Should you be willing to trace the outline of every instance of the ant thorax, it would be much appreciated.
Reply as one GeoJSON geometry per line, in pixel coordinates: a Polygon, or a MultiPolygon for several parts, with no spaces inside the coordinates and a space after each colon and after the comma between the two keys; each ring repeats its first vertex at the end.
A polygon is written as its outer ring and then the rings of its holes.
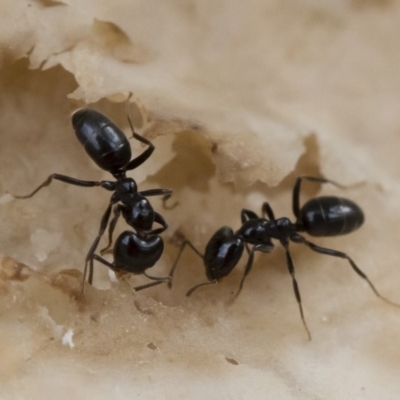
{"type": "Polygon", "coordinates": [[[116,182],[115,195],[119,197],[119,201],[126,203],[126,201],[124,201],[126,195],[127,197],[128,195],[128,199],[133,195],[137,194],[137,185],[134,179],[125,177],[120,179],[116,182]]]}
{"type": "Polygon", "coordinates": [[[271,234],[275,232],[275,223],[264,218],[260,218],[256,219],[251,219],[243,223],[242,227],[235,234],[242,237],[245,242],[254,245],[267,243],[272,245],[270,238],[274,236],[271,234]]]}

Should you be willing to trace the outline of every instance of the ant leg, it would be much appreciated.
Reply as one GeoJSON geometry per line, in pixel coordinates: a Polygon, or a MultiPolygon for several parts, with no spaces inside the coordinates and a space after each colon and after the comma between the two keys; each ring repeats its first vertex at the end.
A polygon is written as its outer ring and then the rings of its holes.
{"type": "Polygon", "coordinates": [[[169,282],[170,281],[170,277],[154,277],[149,275],[145,272],[142,273],[148,278],[156,282],[153,282],[135,287],[133,289],[135,292],[151,287],[164,283],[168,281],[169,282]]]}
{"type": "Polygon", "coordinates": [[[164,195],[162,199],[163,207],[164,209],[168,210],[172,210],[178,206],[179,205],[179,201],[175,201],[172,205],[168,205],[166,204],[169,199],[170,199],[173,194],[171,190],[171,193],[164,195]]]}
{"type": "Polygon", "coordinates": [[[93,266],[93,260],[99,261],[101,263],[105,265],[111,269],[114,270],[114,264],[109,262],[96,254],[93,254],[93,257],[91,258],[91,262],[93,266]]]}
{"type": "Polygon", "coordinates": [[[135,287],[132,289],[136,292],[139,291],[155,286],[163,283],[167,281],[165,280],[160,280],[146,284],[135,287]]]}
{"type": "Polygon", "coordinates": [[[289,251],[289,246],[288,242],[281,241],[282,244],[285,249],[286,254],[287,266],[292,279],[293,288],[295,295],[299,308],[301,317],[303,324],[308,336],[308,339],[311,340],[311,334],[305,320],[302,305],[300,293],[297,281],[295,275],[295,270],[292,258],[289,251]]]}
{"type": "Polygon", "coordinates": [[[33,197],[37,192],[41,190],[41,189],[50,185],[53,179],[61,181],[65,183],[83,187],[91,187],[100,186],[106,189],[111,191],[115,190],[115,183],[108,181],[86,181],[80,180],[70,177],[64,175],[56,174],[52,174],[40,185],[32,192],[30,194],[22,196],[12,195],[18,199],[25,199],[33,197]]]}
{"type": "MultiPolygon", "coordinates": [[[[157,281],[153,282],[133,288],[134,291],[138,291],[154,286],[161,284],[169,280],[169,277],[163,278],[159,278],[151,277],[146,274],[145,274],[149,279],[153,279],[157,281]]],[[[93,256],[90,261],[91,265],[93,265],[93,261],[94,259],[105,265],[111,269],[114,270],[114,264],[111,263],[107,261],[101,257],[95,254],[93,254],[93,256]]]]}
{"type": "Polygon", "coordinates": [[[121,206],[117,204],[114,208],[113,210],[114,214],[114,216],[110,223],[109,227],[108,232],[109,241],[106,247],[100,250],[100,254],[103,255],[109,250],[112,244],[112,236],[121,213],[121,206]]]}
{"type": "Polygon", "coordinates": [[[292,205],[293,213],[298,220],[300,217],[300,192],[302,180],[306,180],[311,182],[320,183],[328,183],[333,185],[341,189],[347,189],[348,186],[343,185],[331,180],[321,177],[303,176],[299,176],[296,180],[293,190],[292,199],[292,205]]]}
{"type": "Polygon", "coordinates": [[[169,189],[149,189],[138,193],[144,197],[148,197],[153,196],[163,195],[164,197],[168,195],[172,195],[173,191],[169,189]]]}
{"type": "MultiPolygon", "coordinates": [[[[242,224],[251,219],[259,219],[258,215],[254,212],[250,210],[246,209],[242,209],[241,212],[241,220],[242,224]]],[[[268,202],[264,202],[262,206],[262,210],[263,218],[266,214],[271,221],[275,220],[275,217],[273,211],[268,202]]]]}
{"type": "MultiPolygon", "coordinates": [[[[109,268],[113,270],[114,269],[114,265],[112,264],[100,257],[95,254],[93,254],[93,258],[92,256],[89,263],[90,267],[89,270],[89,274],[88,278],[89,282],[92,282],[93,278],[93,261],[94,259],[109,267],[109,268]]],[[[83,293],[83,285],[80,293],[79,295],[80,297],[83,293]]]]}
{"type": "Polygon", "coordinates": [[[88,279],[91,283],[93,280],[93,273],[94,269],[93,264],[94,266],[93,260],[93,256],[90,260],[89,265],[89,274],[88,279]]]}
{"type": "Polygon", "coordinates": [[[164,281],[168,281],[170,280],[170,276],[164,277],[155,277],[147,274],[145,270],[143,273],[143,275],[145,275],[148,279],[152,280],[166,282],[164,281]]]}
{"type": "Polygon", "coordinates": [[[271,207],[268,202],[264,202],[262,206],[262,214],[264,218],[266,214],[267,215],[269,220],[274,221],[275,221],[275,218],[274,213],[271,207]]]}
{"type": "Polygon", "coordinates": [[[165,209],[172,210],[180,203],[177,201],[169,207],[166,203],[173,194],[173,191],[169,189],[151,189],[143,191],[139,192],[139,194],[145,197],[163,195],[162,201],[163,203],[163,208],[165,209]]]}
{"type": "Polygon", "coordinates": [[[267,253],[271,252],[274,247],[272,244],[272,246],[264,245],[254,245],[250,252],[247,246],[246,247],[249,253],[249,257],[246,265],[244,274],[241,280],[238,291],[237,292],[234,297],[235,300],[241,292],[243,288],[244,281],[246,277],[250,272],[252,268],[254,260],[254,253],[257,251],[267,253]]]}
{"type": "Polygon", "coordinates": [[[249,249],[246,243],[246,248],[249,254],[249,256],[245,269],[245,271],[241,280],[238,291],[237,292],[234,297],[234,299],[236,299],[242,290],[245,278],[249,273],[250,272],[253,265],[254,259],[254,251],[255,245],[249,252],[249,249]]]}
{"type": "Polygon", "coordinates": [[[204,282],[196,285],[189,290],[186,294],[187,297],[190,297],[194,291],[200,287],[210,285],[216,284],[219,281],[215,280],[211,280],[213,281],[204,282]]]}
{"type": "Polygon", "coordinates": [[[294,242],[304,244],[308,246],[312,251],[322,254],[340,258],[347,259],[353,269],[360,277],[366,281],[376,296],[387,303],[392,305],[396,307],[400,307],[400,304],[394,302],[388,299],[381,295],[367,276],[354,262],[347,254],[339,251],[318,246],[308,241],[300,235],[297,235],[291,238],[294,242]]]}
{"type": "Polygon", "coordinates": [[[174,273],[183,251],[187,245],[201,258],[204,259],[204,257],[194,246],[189,240],[184,240],[182,244],[178,253],[178,255],[169,273],[170,281],[167,286],[170,288],[172,287],[172,281],[174,273]]]}
{"type": "Polygon", "coordinates": [[[162,226],[161,228],[156,228],[146,233],[149,235],[157,235],[165,231],[168,227],[168,225],[165,220],[159,213],[155,212],[155,216],[154,221],[162,226]]]}
{"type": "Polygon", "coordinates": [[[257,214],[250,210],[246,209],[242,209],[241,212],[241,221],[243,225],[246,221],[253,219],[257,219],[259,218],[257,215],[257,214]]]}
{"type": "Polygon", "coordinates": [[[131,118],[130,114],[129,101],[133,93],[130,93],[126,103],[126,107],[127,117],[130,128],[132,132],[132,137],[141,142],[149,146],[144,152],[129,162],[124,169],[125,171],[132,170],[138,167],[142,164],[151,156],[155,149],[155,147],[153,143],[147,139],[140,135],[135,132],[131,118]]]}
{"type": "MultiPolygon", "coordinates": [[[[108,224],[112,208],[113,203],[110,203],[105,212],[101,220],[99,232],[96,238],[92,244],[88,253],[85,260],[85,265],[83,274],[82,283],[81,295],[83,294],[85,281],[86,281],[87,269],[91,259],[94,258],[99,261],[100,261],[99,257],[94,254],[101,238],[108,224]]],[[[92,284],[93,274],[93,264],[90,265],[89,276],[90,279],[88,284],[92,284]]]]}
{"type": "MultiPolygon", "coordinates": [[[[126,171],[135,169],[144,163],[152,154],[155,148],[153,144],[151,144],[151,147],[149,147],[141,154],[129,162],[124,169],[126,171]]],[[[142,137],[134,132],[134,137],[139,140],[138,137],[142,137]]],[[[147,141],[149,142],[143,142],[147,144],[151,143],[152,142],[147,141]]]]}
{"type": "MultiPolygon", "coordinates": [[[[249,220],[253,219],[257,219],[259,218],[256,213],[250,210],[246,209],[242,209],[241,212],[241,223],[243,224],[249,220]]],[[[250,250],[248,245],[249,244],[245,243],[245,247],[248,254],[250,254],[250,250]]],[[[236,299],[236,296],[235,297],[236,299]]]]}

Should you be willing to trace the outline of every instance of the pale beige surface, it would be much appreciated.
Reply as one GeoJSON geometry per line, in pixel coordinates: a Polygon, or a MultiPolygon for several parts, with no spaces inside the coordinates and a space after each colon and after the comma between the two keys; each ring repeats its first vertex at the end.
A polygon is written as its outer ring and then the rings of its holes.
{"type": "MultiPolygon", "coordinates": [[[[400,119],[400,10],[395,1],[292,2],[170,1],[137,2],[122,0],[112,2],[88,1],[43,2],[1,1],[0,150],[1,217],[0,252],[3,256],[0,274],[0,398],[56,398],[249,399],[279,398],[300,399],[398,399],[400,392],[400,311],[379,301],[344,261],[317,255],[300,246],[291,246],[306,315],[314,340],[306,341],[281,248],[259,257],[240,297],[233,305],[231,300],[241,275],[242,266],[217,287],[205,288],[186,300],[184,293],[190,286],[204,279],[201,261],[188,253],[181,262],[172,292],[163,287],[134,295],[127,283],[111,284],[104,266],[96,269],[96,286],[102,290],[88,288],[84,301],[76,303],[68,296],[80,282],[75,272],[54,274],[57,270],[80,269],[109,198],[103,190],[72,187],[56,182],[29,201],[14,201],[6,192],[26,194],[54,171],[83,179],[105,179],[109,178],[90,162],[73,135],[68,115],[79,106],[108,97],[120,101],[131,90],[136,100],[135,125],[157,145],[153,158],[132,174],[143,188],[172,187],[180,203],[174,211],[161,211],[171,225],[167,239],[178,229],[202,248],[215,229],[226,224],[238,228],[240,211],[244,206],[258,212],[263,201],[269,200],[278,216],[291,216],[291,188],[297,174],[323,174],[344,183],[365,182],[343,194],[360,204],[366,213],[366,225],[353,235],[314,241],[350,254],[385,295],[400,302],[398,227],[400,223],[399,159],[400,119]],[[13,277],[18,265],[7,256],[30,267],[13,277]]],[[[123,105],[104,100],[93,106],[111,116],[119,126],[127,128],[123,105]]],[[[168,242],[166,252],[153,274],[164,274],[172,263],[178,249],[168,242]]],[[[303,199],[316,194],[318,188],[308,184],[303,199]]],[[[336,188],[324,187],[323,193],[341,194],[336,188]]],[[[137,276],[130,284],[142,282],[137,276]]]]}

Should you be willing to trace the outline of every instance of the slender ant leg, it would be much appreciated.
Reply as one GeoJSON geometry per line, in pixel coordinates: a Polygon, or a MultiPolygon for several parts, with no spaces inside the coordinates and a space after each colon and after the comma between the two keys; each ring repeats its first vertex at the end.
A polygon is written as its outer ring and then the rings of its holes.
{"type": "Polygon", "coordinates": [[[173,193],[173,191],[169,189],[149,189],[151,190],[147,190],[139,192],[142,196],[146,197],[162,195],[162,199],[163,207],[164,209],[171,210],[175,208],[180,203],[176,200],[172,205],[168,205],[166,204],[168,200],[172,197],[173,193]]]}
{"type": "Polygon", "coordinates": [[[247,276],[251,270],[254,262],[254,254],[256,246],[254,246],[250,251],[246,243],[246,248],[248,252],[249,257],[247,262],[243,276],[240,282],[239,288],[234,297],[234,300],[238,297],[242,290],[243,289],[244,281],[247,276]]]}
{"type": "Polygon", "coordinates": [[[149,146],[144,152],[132,160],[126,165],[124,169],[125,171],[132,170],[136,168],[142,164],[151,156],[155,149],[155,147],[153,143],[147,139],[135,132],[131,118],[130,113],[129,101],[132,96],[131,92],[126,102],[126,110],[128,122],[132,133],[132,137],[141,142],[149,146]]]}
{"type": "Polygon", "coordinates": [[[179,201],[175,201],[173,204],[169,205],[167,205],[167,201],[171,198],[173,193],[172,194],[172,190],[171,193],[164,195],[162,199],[163,207],[164,209],[168,210],[172,210],[176,208],[179,204],[179,201]]]}
{"type": "Polygon", "coordinates": [[[171,279],[169,276],[165,277],[154,277],[149,275],[145,272],[142,273],[149,279],[155,281],[144,285],[137,286],[132,289],[136,292],[150,287],[151,287],[167,282],[169,283],[171,279]]]}
{"type": "Polygon", "coordinates": [[[241,221],[243,225],[246,221],[253,219],[255,219],[255,220],[259,218],[256,213],[250,210],[246,209],[242,209],[241,212],[241,221]]]}
{"type": "Polygon", "coordinates": [[[303,311],[301,299],[300,292],[297,281],[295,275],[295,270],[292,258],[289,251],[289,243],[286,241],[281,240],[281,243],[285,249],[287,262],[287,266],[292,279],[293,288],[295,295],[299,308],[301,317],[303,324],[308,336],[308,338],[311,342],[311,334],[306,322],[305,319],[303,311]]]}
{"type": "Polygon", "coordinates": [[[204,259],[204,257],[189,240],[184,240],[182,244],[178,253],[178,255],[171,269],[169,274],[170,280],[167,287],[171,288],[172,286],[172,282],[174,273],[181,256],[186,246],[189,246],[200,258],[204,259]]]}
{"type": "Polygon", "coordinates": [[[349,186],[342,185],[334,181],[330,180],[321,177],[303,176],[299,176],[296,180],[293,190],[292,199],[292,205],[293,213],[298,220],[300,217],[300,192],[302,180],[306,180],[311,182],[322,183],[328,183],[333,185],[341,189],[347,189],[349,186]]]}
{"type": "MultiPolygon", "coordinates": [[[[238,297],[241,292],[242,291],[245,279],[250,272],[252,268],[254,261],[254,253],[257,251],[268,253],[274,248],[273,244],[262,244],[254,245],[250,250],[249,245],[246,241],[245,246],[247,252],[249,256],[245,269],[244,273],[240,282],[239,288],[234,297],[234,301],[238,297]]],[[[254,212],[250,210],[246,209],[241,209],[241,220],[242,224],[250,220],[259,220],[258,215],[254,212]]],[[[268,202],[264,202],[262,208],[263,217],[266,213],[271,221],[275,220],[274,214],[268,202]]]]}
{"type": "MultiPolygon", "coordinates": [[[[151,287],[164,283],[170,280],[170,277],[155,277],[148,275],[145,271],[143,274],[149,279],[153,280],[155,282],[152,282],[132,288],[135,292],[151,287]]],[[[116,269],[115,268],[114,264],[109,262],[101,257],[95,254],[94,253],[90,260],[91,268],[93,268],[93,260],[96,260],[110,268],[112,270],[116,269]]]]}
{"type": "Polygon", "coordinates": [[[148,274],[146,273],[148,272],[144,271],[143,274],[144,275],[149,279],[151,280],[165,282],[165,281],[169,281],[170,279],[170,277],[169,276],[165,277],[155,277],[148,274]]]}
{"type": "Polygon", "coordinates": [[[98,254],[93,254],[93,256],[90,261],[93,265],[93,260],[94,260],[98,261],[103,264],[110,268],[112,270],[114,270],[115,269],[114,264],[109,262],[103,258],[97,255],[98,254]]]}
{"type": "Polygon", "coordinates": [[[291,240],[297,243],[304,244],[309,247],[313,251],[322,254],[340,258],[346,259],[350,264],[352,268],[360,277],[366,281],[376,296],[385,302],[396,307],[400,307],[400,304],[395,303],[381,295],[367,276],[355,263],[347,254],[336,250],[331,249],[318,246],[308,241],[300,235],[296,235],[293,237],[291,237],[291,240]]]}
{"type": "MultiPolygon", "coordinates": [[[[134,291],[136,292],[152,287],[159,285],[166,282],[168,280],[160,280],[158,281],[152,282],[147,284],[141,285],[133,288],[134,291]]],[[[168,281],[169,283],[169,280],[168,281]]]]}
{"type": "Polygon", "coordinates": [[[122,208],[118,203],[113,209],[114,216],[109,225],[108,234],[109,241],[106,247],[100,250],[100,254],[103,255],[109,250],[112,244],[112,236],[119,218],[121,213],[121,208],[122,208]]]}
{"type": "MultiPolygon", "coordinates": [[[[241,212],[241,221],[243,225],[246,221],[253,219],[255,220],[259,219],[258,215],[254,212],[251,210],[246,209],[242,209],[241,212]]],[[[264,202],[262,206],[262,211],[263,217],[268,216],[269,220],[274,221],[275,217],[273,211],[268,202],[264,202]]]]}
{"type": "Polygon", "coordinates": [[[187,297],[190,297],[194,291],[201,287],[206,286],[213,285],[219,282],[215,278],[214,280],[206,282],[201,283],[196,285],[189,290],[186,294],[187,297]]]}
{"type": "Polygon", "coordinates": [[[271,207],[268,202],[264,202],[262,206],[262,214],[264,218],[266,214],[267,215],[269,220],[271,221],[275,221],[275,218],[274,213],[271,207]]]}
{"type": "Polygon", "coordinates": [[[85,264],[82,281],[82,286],[80,295],[83,295],[85,281],[86,281],[87,270],[89,264],[89,276],[88,280],[89,284],[92,284],[93,278],[93,264],[90,262],[93,257],[99,242],[108,224],[113,204],[111,202],[107,208],[101,220],[99,232],[96,238],[92,244],[88,253],[85,260],[85,264]]]}
{"type": "MultiPolygon", "coordinates": [[[[258,215],[253,211],[246,209],[248,208],[243,208],[241,212],[240,213],[240,220],[242,221],[242,225],[246,222],[251,220],[252,219],[256,220],[257,218],[258,220],[258,215]]],[[[244,243],[248,255],[249,254],[250,256],[250,248],[248,244],[249,243],[244,243]]],[[[240,285],[242,288],[243,284],[243,283],[241,281],[240,285]]],[[[239,295],[239,293],[236,293],[235,298],[239,295]]],[[[245,278],[243,276],[242,280],[245,278]]],[[[242,289],[238,290],[241,291],[242,289]]]]}
{"type": "MultiPolygon", "coordinates": [[[[241,223],[243,224],[248,221],[251,220],[256,220],[259,218],[256,213],[251,210],[246,209],[242,209],[241,212],[241,223]]],[[[247,252],[249,256],[251,251],[248,244],[249,243],[245,243],[245,247],[247,252]]],[[[243,283],[244,278],[243,276],[239,291],[235,296],[234,298],[235,300],[241,290],[243,283]]],[[[246,273],[245,271],[245,275],[247,275],[246,273]]]]}
{"type": "Polygon", "coordinates": [[[173,193],[173,191],[169,189],[149,189],[138,193],[144,197],[157,196],[161,195],[165,197],[166,196],[171,196],[173,193]]]}
{"type": "Polygon", "coordinates": [[[50,185],[53,179],[61,181],[65,183],[70,184],[77,186],[84,187],[92,187],[99,186],[111,191],[115,190],[115,183],[110,181],[88,181],[80,180],[67,176],[59,174],[52,174],[40,185],[32,192],[27,195],[13,195],[14,198],[21,199],[25,199],[33,197],[36,193],[40,191],[41,189],[50,185]]]}
{"type": "Polygon", "coordinates": [[[158,235],[163,232],[168,228],[168,225],[165,220],[159,213],[155,212],[155,217],[154,221],[162,226],[161,228],[157,228],[152,230],[147,233],[149,235],[158,235]]]}
{"type": "MultiPolygon", "coordinates": [[[[267,253],[271,252],[274,247],[273,245],[269,245],[262,244],[258,245],[254,245],[252,249],[249,252],[249,256],[245,269],[243,276],[240,283],[239,288],[236,294],[235,293],[234,299],[236,299],[242,291],[245,279],[250,272],[252,268],[254,261],[254,253],[257,251],[265,253],[267,253]]],[[[249,250],[247,247],[245,248],[249,250]]]]}

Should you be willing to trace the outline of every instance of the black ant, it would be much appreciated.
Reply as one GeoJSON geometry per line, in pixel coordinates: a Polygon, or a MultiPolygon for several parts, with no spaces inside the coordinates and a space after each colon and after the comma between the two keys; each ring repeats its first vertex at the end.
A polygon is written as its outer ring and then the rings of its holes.
{"type": "MultiPolygon", "coordinates": [[[[127,111],[127,117],[132,133],[132,137],[148,146],[140,155],[131,160],[131,149],[129,141],[123,132],[105,116],[99,112],[91,109],[81,109],[72,114],[72,124],[76,135],[90,157],[100,168],[111,173],[116,181],[85,181],[58,174],[52,174],[30,194],[23,196],[13,196],[19,199],[25,199],[34,196],[38,191],[47,186],[54,180],[58,180],[70,184],[83,187],[92,187],[99,186],[113,193],[108,206],[101,219],[99,232],[86,257],[82,283],[82,294],[89,262],[90,266],[88,282],[92,285],[93,277],[93,265],[92,260],[100,240],[107,227],[113,206],[115,215],[109,226],[109,243],[102,253],[110,247],[112,242],[112,234],[121,213],[128,224],[136,230],[137,234],[130,232],[124,232],[118,239],[114,252],[114,256],[118,267],[122,261],[129,261],[127,254],[135,248],[139,263],[151,266],[158,260],[163,250],[163,243],[161,238],[157,235],[166,230],[168,226],[164,218],[155,211],[146,197],[163,195],[165,201],[171,196],[172,191],[168,189],[152,189],[139,192],[135,180],[126,176],[126,172],[135,169],[144,163],[153,153],[155,146],[148,140],[135,132],[129,113],[129,105],[130,95],[126,103],[127,111]],[[160,224],[160,228],[152,229],[153,222],[160,224]]],[[[141,270],[139,266],[135,271],[141,270]]]]}
{"type": "MultiPolygon", "coordinates": [[[[203,260],[208,281],[198,284],[190,289],[185,295],[189,296],[199,287],[216,283],[231,272],[238,263],[246,246],[249,256],[235,299],[242,290],[245,279],[251,270],[254,260],[254,252],[270,253],[275,246],[270,239],[277,239],[285,249],[287,266],[292,279],[293,289],[299,308],[301,318],[309,339],[311,340],[311,335],[304,317],[299,288],[295,275],[295,270],[289,247],[290,241],[308,246],[313,251],[326,255],[347,259],[354,271],[367,282],[376,296],[388,303],[398,307],[399,305],[387,299],[380,294],[366,275],[354,262],[348,255],[342,252],[318,246],[305,239],[299,232],[305,232],[312,236],[335,236],[349,233],[359,228],[364,223],[364,214],[360,207],[351,200],[332,196],[324,196],[311,199],[300,208],[300,191],[302,180],[320,183],[329,183],[341,188],[345,187],[329,179],[307,176],[298,177],[293,190],[292,201],[293,212],[297,220],[293,224],[288,218],[284,217],[276,219],[269,203],[265,202],[262,207],[262,218],[252,211],[245,209],[241,211],[242,226],[235,234],[230,227],[225,226],[221,228],[212,236],[207,245],[204,255],[199,252],[190,241],[186,240],[182,243],[180,250],[170,273],[171,279],[183,251],[188,244],[203,260]],[[252,246],[250,250],[248,245],[252,246]]],[[[170,281],[169,286],[173,285],[170,281]]]]}

